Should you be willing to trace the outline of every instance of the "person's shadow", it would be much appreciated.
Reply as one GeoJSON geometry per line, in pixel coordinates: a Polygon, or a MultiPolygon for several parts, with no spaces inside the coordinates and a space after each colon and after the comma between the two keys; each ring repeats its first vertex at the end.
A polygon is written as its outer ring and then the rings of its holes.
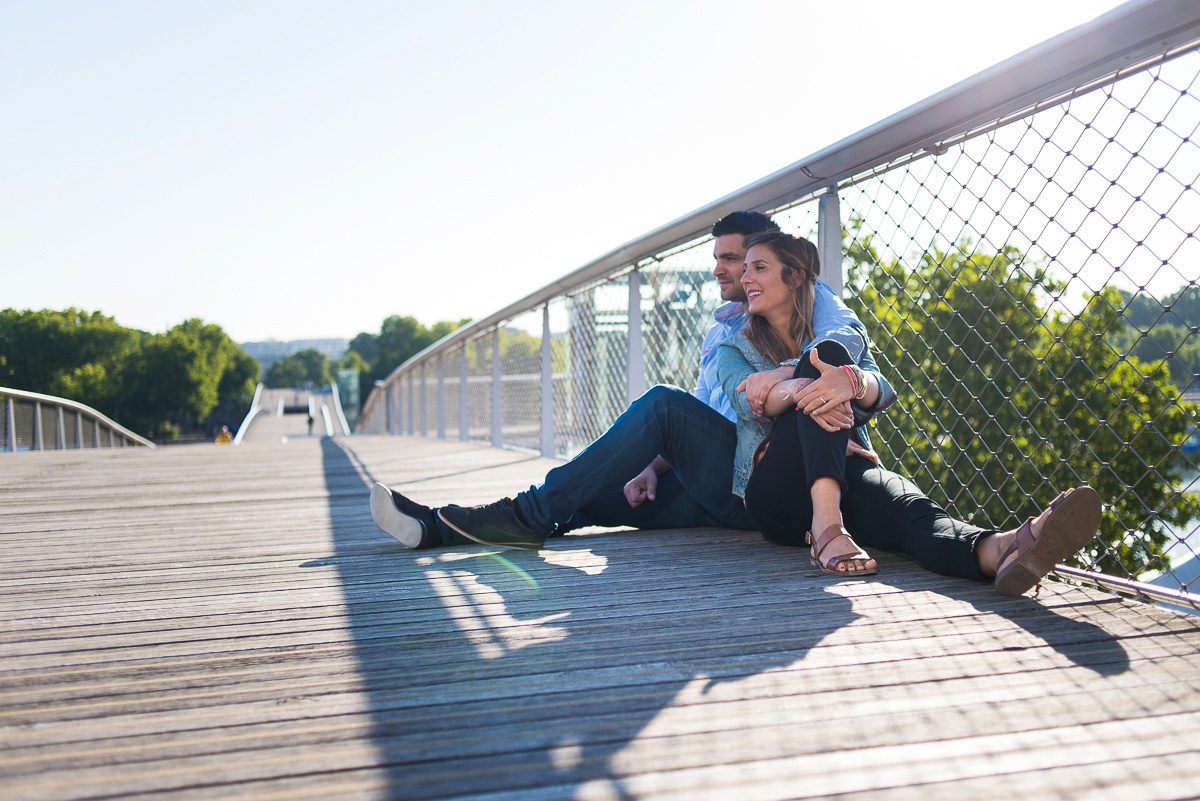
{"type": "Polygon", "coordinates": [[[669,558],[646,559],[646,550],[655,547],[653,532],[561,538],[540,553],[474,547],[410,552],[378,530],[371,519],[366,494],[373,476],[342,441],[327,438],[322,444],[334,540],[333,558],[306,563],[305,568],[336,568],[342,586],[362,684],[372,715],[371,743],[388,775],[388,798],[404,799],[561,785],[565,798],[588,782],[604,782],[609,796],[630,797],[612,769],[612,759],[683,692],[705,694],[722,683],[741,680],[800,661],[814,644],[856,619],[849,600],[806,581],[785,562],[765,565],[758,548],[728,548],[729,538],[755,540],[758,536],[738,531],[699,534],[694,548],[673,547],[669,558]],[[697,592],[695,575],[704,576],[703,591],[697,592]],[[722,556],[715,564],[706,550],[722,556]]]}
{"type": "MultiPolygon", "coordinates": [[[[629,798],[615,758],[662,712],[735,682],[800,663],[813,646],[858,619],[849,599],[795,566],[800,555],[778,548],[781,558],[763,558],[764,545],[755,534],[714,530],[705,533],[657,535],[673,542],[659,546],[652,531],[561,538],[540,553],[474,547],[410,552],[375,528],[366,494],[374,477],[343,442],[327,438],[322,444],[334,540],[334,556],[305,566],[336,569],[343,591],[362,689],[371,709],[370,740],[386,778],[386,798],[407,799],[540,788],[554,797],[573,797],[582,786],[601,784],[602,797],[629,798]],[[649,553],[660,546],[668,557],[649,553]]],[[[1007,617],[1070,658],[1104,674],[1128,668],[1124,649],[1099,627],[1056,614],[1027,599],[1004,599],[989,588],[947,578],[936,590],[1007,617]]],[[[891,570],[888,583],[928,590],[930,585],[891,570]]]]}

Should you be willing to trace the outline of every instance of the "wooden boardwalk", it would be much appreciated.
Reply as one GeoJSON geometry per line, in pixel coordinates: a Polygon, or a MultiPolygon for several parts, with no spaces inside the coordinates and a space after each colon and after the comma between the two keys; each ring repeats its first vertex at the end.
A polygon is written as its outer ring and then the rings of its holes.
{"type": "Polygon", "coordinates": [[[1180,799],[1200,795],[1200,618],[1055,584],[1035,598],[1005,599],[986,586],[934,576],[896,558],[884,558],[877,579],[838,582],[816,574],[799,552],[770,546],[752,534],[715,530],[591,533],[555,540],[539,554],[477,548],[409,552],[373,527],[366,502],[371,482],[383,479],[430,503],[486,501],[536,482],[551,462],[456,442],[384,437],[293,438],[283,442],[0,455],[0,620],[0,796],[4,799],[552,799],[773,799],[847,796],[884,799],[1180,799]]]}

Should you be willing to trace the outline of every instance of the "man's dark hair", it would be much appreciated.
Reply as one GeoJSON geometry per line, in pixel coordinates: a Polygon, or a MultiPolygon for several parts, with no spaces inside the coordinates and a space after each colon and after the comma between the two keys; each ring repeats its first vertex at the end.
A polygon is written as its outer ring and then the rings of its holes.
{"type": "Polygon", "coordinates": [[[738,234],[746,236],[763,231],[780,231],[780,226],[769,217],[759,212],[741,211],[735,211],[718,220],[713,227],[711,233],[714,238],[730,234],[738,234]]]}

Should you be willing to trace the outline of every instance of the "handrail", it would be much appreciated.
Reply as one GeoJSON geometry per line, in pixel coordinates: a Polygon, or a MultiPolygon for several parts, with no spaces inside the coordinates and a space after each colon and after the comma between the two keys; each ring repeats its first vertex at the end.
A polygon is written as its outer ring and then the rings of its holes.
{"type": "Polygon", "coordinates": [[[342,429],[343,434],[350,435],[353,433],[349,425],[340,400],[340,392],[336,381],[332,381],[330,385],[333,397],[333,402],[338,422],[342,429]]]}
{"type": "Polygon", "coordinates": [[[259,405],[259,401],[264,387],[263,383],[259,382],[256,387],[252,400],[251,406],[239,427],[232,441],[232,445],[240,445],[253,419],[262,409],[259,405]]]}
{"type": "MultiPolygon", "coordinates": [[[[553,298],[602,279],[684,243],[704,236],[715,220],[734,210],[770,210],[825,191],[843,180],[885,164],[913,150],[913,142],[921,143],[927,152],[939,152],[944,138],[1059,96],[1065,92],[1200,38],[1200,4],[1188,0],[1132,0],[1090,21],[1013,56],[836,143],[622,245],[494,313],[459,328],[406,360],[389,374],[385,383],[411,366],[524,313],[534,310],[553,298]]],[[[365,409],[376,395],[378,388],[368,398],[365,409]]]]}
{"type": "Polygon", "coordinates": [[[1184,441],[1197,413],[1182,394],[1192,366],[1167,340],[1159,343],[1139,320],[1159,303],[1165,330],[1175,297],[1200,290],[1194,269],[1198,190],[1192,156],[1198,143],[1194,109],[1200,100],[1200,5],[1189,0],[1135,0],[991,67],[842,140],[619,247],[494,313],[460,328],[398,365],[366,398],[356,431],[446,437],[452,427],[461,441],[534,449],[544,456],[571,456],[596,438],[650,382],[688,386],[698,369],[694,353],[717,302],[705,284],[709,225],[734,209],[765,211],[788,231],[816,237],[825,281],[837,290],[846,264],[858,313],[879,332],[880,359],[922,393],[910,417],[887,422],[884,448],[915,476],[935,480],[948,510],[991,523],[1020,518],[1025,503],[1061,485],[1093,480],[1104,485],[1109,536],[1091,559],[1125,569],[1125,579],[1061,569],[1058,576],[1148,598],[1198,605],[1171,565],[1200,555],[1200,526],[1167,494],[1196,493],[1200,481],[1186,479],[1184,466],[1197,463],[1184,441]],[[1167,570],[1180,589],[1163,591],[1140,583],[1141,575],[1167,570]],[[1162,480],[1138,492],[1140,463],[1162,480]],[[1032,459],[1033,451],[1062,443],[1065,451],[1050,459],[1032,459]],[[1025,474],[1004,474],[1004,460],[1026,459],[1025,474]],[[1115,533],[1146,546],[1124,553],[1115,543],[1115,533]],[[1132,290],[1143,307],[1115,299],[1132,290]],[[1167,354],[1141,347],[1136,331],[1167,354]],[[913,358],[913,348],[926,348],[930,362],[913,358]],[[1028,428],[1029,439],[1012,435],[1013,426],[1028,428]],[[965,410],[960,426],[942,422],[965,410]],[[1110,401],[1135,414],[1113,414],[1110,401]],[[541,315],[541,336],[530,326],[541,315]]]}
{"type": "MultiPolygon", "coordinates": [[[[35,404],[35,419],[33,425],[35,434],[32,450],[44,449],[40,434],[41,420],[36,414],[43,404],[63,410],[72,410],[81,419],[85,416],[95,424],[101,425],[113,435],[119,435],[123,441],[155,449],[156,445],[149,440],[133,432],[94,409],[81,403],[68,399],[22,390],[0,387],[0,397],[6,398],[6,408],[5,412],[6,426],[5,441],[10,452],[16,452],[18,438],[15,424],[14,401],[19,400],[35,404]]],[[[76,448],[84,447],[77,437],[76,448]]],[[[65,447],[65,442],[60,442],[59,447],[65,447]]]]}

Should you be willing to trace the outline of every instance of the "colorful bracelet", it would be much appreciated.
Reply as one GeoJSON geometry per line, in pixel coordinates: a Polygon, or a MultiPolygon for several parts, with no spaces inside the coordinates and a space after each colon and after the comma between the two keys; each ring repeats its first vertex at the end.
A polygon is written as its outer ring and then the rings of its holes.
{"type": "Polygon", "coordinates": [[[842,365],[841,368],[847,376],[851,385],[851,396],[853,397],[857,396],[861,382],[850,365],[842,365]]]}
{"type": "Polygon", "coordinates": [[[859,388],[855,396],[855,400],[862,400],[866,396],[868,388],[865,372],[856,365],[853,368],[859,379],[859,388]]]}
{"type": "Polygon", "coordinates": [[[841,365],[850,380],[852,396],[854,400],[860,400],[865,397],[867,389],[867,385],[864,372],[860,368],[855,365],[841,365]]]}

